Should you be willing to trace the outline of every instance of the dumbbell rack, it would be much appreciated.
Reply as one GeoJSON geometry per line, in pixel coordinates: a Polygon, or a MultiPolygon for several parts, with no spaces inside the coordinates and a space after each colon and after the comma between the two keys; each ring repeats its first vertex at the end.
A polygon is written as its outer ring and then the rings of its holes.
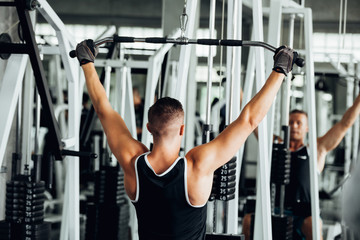
{"type": "Polygon", "coordinates": [[[6,184],[6,205],[5,220],[0,222],[0,239],[5,240],[31,240],[50,239],[51,223],[47,222],[44,222],[44,203],[45,197],[44,193],[45,189],[45,184],[43,181],[33,182],[29,176],[20,175],[16,177],[11,181],[6,184]]]}
{"type": "Polygon", "coordinates": [[[87,215],[86,224],[86,230],[85,239],[87,240],[104,239],[106,236],[106,239],[128,239],[129,237],[128,225],[130,216],[128,203],[125,195],[124,180],[124,175],[118,166],[114,167],[108,166],[103,166],[100,170],[95,173],[95,182],[94,201],[87,203],[86,217],[87,215]]]}

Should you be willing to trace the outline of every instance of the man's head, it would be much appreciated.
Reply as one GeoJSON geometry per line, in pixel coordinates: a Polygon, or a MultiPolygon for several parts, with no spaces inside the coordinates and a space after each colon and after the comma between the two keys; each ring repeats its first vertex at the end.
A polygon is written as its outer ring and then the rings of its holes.
{"type": "Polygon", "coordinates": [[[306,134],[308,131],[308,119],[307,114],[305,111],[299,110],[296,109],[291,111],[289,116],[290,136],[290,140],[295,141],[303,141],[305,138],[306,134]]]}
{"type": "Polygon", "coordinates": [[[157,100],[153,106],[151,106],[148,112],[148,130],[153,134],[154,140],[160,137],[172,137],[177,135],[182,136],[184,131],[184,112],[181,104],[178,100],[168,97],[164,97],[166,98],[161,98],[157,100]]]}

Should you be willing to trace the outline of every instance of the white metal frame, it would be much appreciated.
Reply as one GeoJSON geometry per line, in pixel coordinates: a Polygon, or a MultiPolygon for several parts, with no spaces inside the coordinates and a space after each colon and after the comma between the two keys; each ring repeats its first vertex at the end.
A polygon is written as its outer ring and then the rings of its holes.
{"type": "MultiPolygon", "coordinates": [[[[272,239],[271,220],[270,191],[270,177],[269,153],[267,116],[258,126],[259,137],[258,141],[259,151],[257,169],[257,196],[255,216],[254,237],[255,240],[260,239],[272,239]]],[[[262,2],[259,0],[253,0],[253,16],[254,28],[253,30],[254,38],[259,41],[263,41],[263,23],[262,2]]],[[[256,90],[259,91],[265,82],[265,69],[264,48],[255,48],[255,58],[257,63],[255,67],[256,71],[256,90]]]]}
{"type": "MultiPolygon", "coordinates": [[[[227,76],[226,91],[227,95],[226,99],[227,103],[226,112],[226,123],[229,124],[239,116],[241,109],[240,103],[241,81],[241,54],[242,50],[241,47],[228,47],[227,53],[231,52],[231,55],[227,59],[227,76]]],[[[243,157],[243,146],[236,154],[237,159],[236,176],[235,198],[227,202],[226,205],[227,205],[225,214],[226,218],[226,226],[225,232],[229,234],[238,234],[238,227],[239,187],[240,175],[243,157]]],[[[228,34],[228,38],[238,39],[242,39],[242,0],[228,2],[228,24],[227,28],[232,30],[228,34]]]]}
{"type": "MultiPolygon", "coordinates": [[[[84,79],[83,74],[80,73],[77,61],[78,60],[69,58],[68,53],[75,48],[76,44],[73,37],[68,32],[65,27],[65,26],[55,12],[45,0],[38,0],[40,5],[37,9],[54,29],[58,38],[60,54],[66,71],[66,75],[68,82],[68,95],[69,107],[68,130],[68,135],[66,139],[63,139],[63,142],[68,144],[64,148],[77,151],[79,150],[79,135],[81,107],[81,101],[79,96],[82,96],[84,79]]],[[[77,158],[73,157],[66,157],[64,161],[66,161],[66,173],[64,201],[61,229],[60,235],[60,239],[80,239],[79,190],[79,162],[77,158]]]]}
{"type": "Polygon", "coordinates": [[[0,102],[3,115],[0,119],[0,126],[2,126],[0,129],[0,166],[2,166],[4,158],[11,127],[13,122],[15,112],[17,103],[21,92],[23,79],[27,63],[29,58],[28,55],[22,55],[12,54],[8,60],[5,72],[3,78],[0,90],[0,102]]]}
{"type": "Polygon", "coordinates": [[[315,104],[313,104],[315,101],[315,88],[314,71],[313,48],[313,43],[312,39],[313,35],[312,12],[310,8],[291,8],[283,9],[284,13],[293,14],[302,14],[304,18],[304,35],[305,39],[306,73],[306,91],[307,105],[309,128],[309,141],[310,157],[311,161],[309,161],[310,167],[311,202],[312,222],[313,240],[320,240],[320,215],[319,204],[318,185],[317,160],[317,148],[315,104]]]}

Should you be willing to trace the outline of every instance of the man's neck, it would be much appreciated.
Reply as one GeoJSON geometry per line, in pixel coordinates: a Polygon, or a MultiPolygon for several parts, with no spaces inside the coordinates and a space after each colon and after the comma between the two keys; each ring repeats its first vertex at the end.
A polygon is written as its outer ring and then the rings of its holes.
{"type": "Polygon", "coordinates": [[[304,145],[303,141],[299,140],[290,140],[290,147],[289,147],[291,152],[292,152],[297,150],[303,146],[304,146],[304,145]]]}
{"type": "Polygon", "coordinates": [[[165,159],[170,161],[176,159],[178,156],[180,148],[180,144],[175,141],[171,142],[171,140],[167,141],[154,141],[153,147],[152,151],[150,155],[155,159],[161,159],[165,160],[165,159]]]}

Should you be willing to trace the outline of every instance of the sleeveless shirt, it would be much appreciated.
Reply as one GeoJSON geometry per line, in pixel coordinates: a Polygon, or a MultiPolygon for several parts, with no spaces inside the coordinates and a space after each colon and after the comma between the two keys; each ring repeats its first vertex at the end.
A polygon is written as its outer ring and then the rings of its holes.
{"type": "Polygon", "coordinates": [[[187,190],[187,163],[185,158],[178,158],[166,171],[161,174],[156,174],[147,159],[148,152],[138,157],[135,163],[137,186],[136,198],[132,201],[136,209],[138,224],[139,240],[149,239],[154,240],[202,240],[205,238],[206,224],[206,204],[202,206],[192,206],[189,200],[187,190]]]}
{"type": "Polygon", "coordinates": [[[311,210],[310,183],[310,174],[309,161],[310,161],[306,146],[304,146],[299,149],[291,153],[291,162],[290,183],[286,186],[285,201],[285,206],[293,210],[294,215],[305,216],[311,216],[311,210]]]}

